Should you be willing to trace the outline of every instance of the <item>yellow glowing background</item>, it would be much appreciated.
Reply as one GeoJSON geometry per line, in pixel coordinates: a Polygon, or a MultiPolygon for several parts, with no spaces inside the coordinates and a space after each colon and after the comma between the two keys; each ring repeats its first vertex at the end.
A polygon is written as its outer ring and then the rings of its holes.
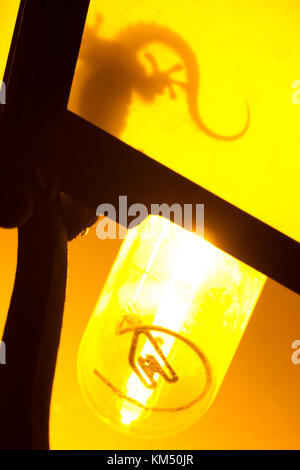
{"type": "MultiPolygon", "coordinates": [[[[81,338],[120,246],[120,240],[99,241],[93,227],[85,237],[80,237],[69,245],[69,268],[66,303],[62,335],[53,393],[50,429],[51,435],[51,448],[56,449],[244,449],[251,448],[300,449],[299,409],[300,367],[291,363],[292,341],[300,338],[300,297],[272,280],[268,280],[257,305],[232,363],[214,403],[201,420],[185,431],[172,437],[148,440],[127,437],[111,429],[96,418],[86,405],[79,389],[76,373],[76,358],[81,338]]],[[[287,175],[291,154],[297,150],[296,127],[300,113],[300,106],[291,105],[291,82],[299,77],[299,41],[296,37],[296,26],[299,16],[298,2],[294,1],[275,1],[251,2],[252,13],[247,10],[246,2],[235,2],[236,15],[244,16],[240,29],[241,38],[249,30],[248,49],[240,50],[240,41],[236,41],[232,54],[236,54],[245,62],[255,60],[255,55],[249,53],[251,44],[272,48],[272,41],[278,45],[282,55],[253,69],[253,76],[260,73],[266,86],[262,92],[258,86],[256,101],[267,100],[270,106],[269,110],[261,105],[258,109],[264,108],[265,121],[260,117],[264,130],[280,141],[285,151],[279,161],[269,158],[270,169],[264,159],[266,154],[255,149],[245,169],[245,161],[236,160],[237,166],[226,172],[226,188],[222,181],[217,180],[224,192],[240,186],[243,190],[239,195],[239,202],[244,197],[250,210],[263,190],[257,180],[269,188],[270,192],[254,211],[262,210],[262,218],[275,220],[278,195],[269,182],[274,179],[274,187],[282,187],[287,198],[291,198],[281,215],[282,230],[297,230],[298,219],[293,212],[298,198],[292,199],[291,193],[295,188],[296,168],[287,175]],[[274,34],[265,33],[263,44],[259,44],[257,23],[262,24],[264,19],[274,34]],[[250,193],[253,200],[243,191],[249,184],[248,175],[254,178],[250,193]],[[274,114],[284,115],[283,124],[278,124],[274,114]],[[281,171],[272,173],[271,163],[281,171]],[[286,123],[289,119],[295,123],[289,129],[286,123]]],[[[14,278],[16,263],[17,231],[0,229],[0,331],[3,330],[14,278]]],[[[16,0],[1,0],[0,31],[0,70],[4,69],[18,4],[16,0]]],[[[219,22],[230,36],[230,12],[220,3],[213,16],[223,15],[225,23],[219,22]]],[[[208,120],[213,92],[211,89],[209,98],[206,90],[201,100],[202,116],[208,120]],[[206,99],[210,104],[204,107],[206,99]]],[[[227,39],[222,36],[215,37],[212,30],[209,37],[215,39],[207,45],[206,55],[209,62],[209,48],[214,46],[215,53],[227,39]]],[[[235,131],[239,126],[239,121],[226,129],[223,117],[212,112],[211,119],[219,119],[219,131],[235,131]]],[[[114,31],[103,29],[108,38],[118,32],[121,19],[125,21],[120,2],[120,15],[114,31]]],[[[213,76],[207,76],[204,65],[201,74],[203,87],[209,87],[213,76]]],[[[225,73],[215,76],[216,90],[229,74],[225,73]]],[[[209,28],[202,19],[198,29],[209,33],[209,28]]],[[[205,166],[200,171],[210,174],[212,179],[213,170],[205,166]]],[[[245,113],[240,101],[236,105],[237,112],[245,113]]],[[[178,14],[174,8],[170,8],[170,20],[178,14]]],[[[215,2],[210,2],[202,7],[207,12],[215,2]]],[[[145,112],[154,112],[155,105],[145,107],[145,112]]],[[[117,22],[116,12],[111,2],[111,12],[117,22]]],[[[237,142],[228,144],[233,151],[234,146],[243,144],[237,142]]],[[[285,205],[283,196],[277,209],[285,205]]],[[[227,60],[223,60],[221,54],[222,67],[226,67],[227,60]]],[[[208,122],[217,129],[217,121],[208,122]]],[[[104,21],[103,28],[113,27],[104,21]]],[[[185,15],[187,3],[180,15],[185,15]]],[[[214,109],[220,112],[219,102],[214,109]]],[[[168,117],[173,119],[173,108],[168,117]]],[[[223,171],[213,176],[219,178],[223,171]]],[[[156,121],[161,113],[155,113],[156,121]]],[[[226,2],[228,8],[233,2],[226,2]]],[[[152,8],[149,3],[146,12],[152,8]]],[[[106,6],[108,19],[108,2],[106,6]]]]}
{"type": "Polygon", "coordinates": [[[69,104],[71,110],[119,137],[124,141],[277,229],[300,241],[300,225],[296,214],[300,213],[299,182],[300,164],[299,149],[300,105],[293,104],[292,95],[298,91],[291,87],[295,81],[300,79],[300,4],[298,0],[268,0],[236,1],[212,0],[208,2],[196,0],[164,0],[105,0],[101,1],[92,0],[69,104]],[[244,136],[232,142],[226,142],[209,137],[196,126],[196,118],[188,107],[188,92],[180,85],[172,85],[176,96],[172,101],[167,87],[159,95],[159,84],[163,78],[153,73],[155,69],[153,61],[157,62],[158,71],[165,71],[179,64],[183,67],[163,77],[187,83],[193,106],[198,107],[199,114],[208,127],[218,134],[227,135],[238,133],[245,124],[247,117],[246,101],[250,111],[250,125],[244,136]],[[199,73],[199,85],[195,83],[199,73]]]}

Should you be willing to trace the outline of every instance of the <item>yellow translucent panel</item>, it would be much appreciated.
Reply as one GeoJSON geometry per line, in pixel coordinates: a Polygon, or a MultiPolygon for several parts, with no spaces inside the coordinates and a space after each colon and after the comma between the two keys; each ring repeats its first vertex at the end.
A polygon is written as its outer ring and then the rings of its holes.
{"type": "Polygon", "coordinates": [[[71,110],[202,186],[291,237],[300,241],[300,224],[298,215],[300,211],[299,184],[300,163],[299,154],[300,104],[300,0],[209,0],[163,0],[92,0],[90,8],[69,104],[71,110]],[[232,140],[223,140],[227,136],[237,136],[232,140]]]}
{"type": "Polygon", "coordinates": [[[9,51],[11,41],[13,34],[16,19],[20,2],[19,0],[1,0],[0,3],[1,14],[0,15],[0,29],[1,33],[0,50],[0,80],[3,80],[4,73],[7,59],[9,51]]]}
{"type": "Polygon", "coordinates": [[[198,236],[187,231],[159,216],[150,216],[142,224],[128,232],[81,342],[78,359],[78,373],[81,389],[89,404],[99,417],[122,431],[140,436],[154,436],[174,433],[188,426],[199,418],[212,402],[222,382],[264,283],[265,277],[253,269],[229,256],[198,236]]]}

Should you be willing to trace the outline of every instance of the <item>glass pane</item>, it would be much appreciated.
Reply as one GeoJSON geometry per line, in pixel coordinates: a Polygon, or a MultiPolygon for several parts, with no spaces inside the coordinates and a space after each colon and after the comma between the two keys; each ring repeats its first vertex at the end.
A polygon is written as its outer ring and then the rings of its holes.
{"type": "Polygon", "coordinates": [[[90,7],[69,103],[70,110],[118,137],[129,144],[263,221],[295,239],[300,240],[299,210],[298,183],[300,167],[299,156],[300,93],[299,48],[300,31],[299,27],[300,7],[298,0],[234,1],[212,0],[208,2],[192,0],[181,1],[139,0],[93,0],[90,7]]]}

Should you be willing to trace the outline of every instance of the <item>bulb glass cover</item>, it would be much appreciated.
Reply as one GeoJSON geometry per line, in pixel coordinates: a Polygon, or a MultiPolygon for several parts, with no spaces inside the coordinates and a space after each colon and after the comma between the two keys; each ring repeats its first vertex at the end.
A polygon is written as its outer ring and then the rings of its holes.
{"type": "Polygon", "coordinates": [[[82,339],[78,357],[78,372],[80,387],[89,404],[100,418],[124,432],[146,437],[171,434],[182,430],[197,420],[207,409],[216,395],[239,343],[264,283],[266,277],[252,268],[226,254],[203,239],[159,216],[151,216],[141,224],[128,232],[82,339]]]}

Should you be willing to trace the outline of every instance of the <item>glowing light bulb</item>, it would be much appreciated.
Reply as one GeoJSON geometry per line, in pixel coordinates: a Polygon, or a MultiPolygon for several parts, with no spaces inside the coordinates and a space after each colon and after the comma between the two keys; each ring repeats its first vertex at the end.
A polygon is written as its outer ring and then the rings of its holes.
{"type": "Polygon", "coordinates": [[[175,433],[190,425],[202,415],[212,402],[222,382],[265,281],[265,276],[221,251],[203,239],[158,216],[151,216],[141,224],[128,232],[81,342],[78,358],[78,374],[80,386],[89,404],[99,417],[124,432],[146,437],[175,433]]]}

